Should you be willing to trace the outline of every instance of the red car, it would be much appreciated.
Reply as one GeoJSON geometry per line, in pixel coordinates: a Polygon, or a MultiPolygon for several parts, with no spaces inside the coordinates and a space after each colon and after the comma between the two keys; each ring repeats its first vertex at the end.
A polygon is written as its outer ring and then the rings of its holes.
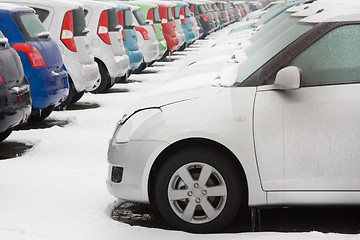
{"type": "Polygon", "coordinates": [[[177,38],[176,31],[176,24],[172,14],[172,10],[171,8],[172,6],[170,2],[158,1],[151,2],[155,4],[159,7],[159,13],[163,30],[164,37],[167,43],[168,49],[170,53],[176,50],[177,47],[179,43],[179,39],[177,38]]]}

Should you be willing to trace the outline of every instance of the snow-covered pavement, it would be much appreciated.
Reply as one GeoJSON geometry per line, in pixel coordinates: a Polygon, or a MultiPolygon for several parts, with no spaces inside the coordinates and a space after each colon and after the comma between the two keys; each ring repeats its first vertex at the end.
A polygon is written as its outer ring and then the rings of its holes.
{"type": "MultiPolygon", "coordinates": [[[[128,84],[116,84],[109,93],[96,95],[87,93],[76,105],[82,106],[83,110],[71,110],[60,112],[53,112],[48,119],[61,122],[69,122],[64,126],[55,126],[45,129],[34,129],[14,131],[5,142],[17,142],[33,144],[32,148],[21,157],[0,161],[0,240],[41,240],[45,239],[64,240],[97,240],[140,239],[175,240],[186,239],[209,240],[222,238],[224,240],[240,239],[245,240],[269,239],[273,240],[304,239],[322,240],[327,239],[360,239],[360,235],[325,234],[316,232],[306,233],[253,233],[198,235],[175,231],[170,231],[131,226],[112,220],[110,216],[113,207],[120,202],[107,192],[105,184],[108,168],[106,159],[108,142],[113,132],[116,123],[122,116],[126,108],[133,102],[152,91],[166,91],[164,84],[172,80],[177,75],[184,74],[184,65],[192,58],[206,53],[220,39],[224,39],[224,34],[231,29],[224,29],[214,33],[205,40],[200,40],[184,51],[174,55],[171,62],[160,62],[145,70],[144,74],[132,75],[128,84]],[[98,104],[98,108],[86,108],[98,104]]],[[[181,85],[185,87],[192,83],[196,85],[197,78],[203,84],[208,84],[199,78],[194,77],[189,81],[184,81],[181,85]]],[[[222,48],[232,48],[234,44],[230,42],[222,48]]],[[[230,66],[236,62],[229,62],[230,66]]]]}

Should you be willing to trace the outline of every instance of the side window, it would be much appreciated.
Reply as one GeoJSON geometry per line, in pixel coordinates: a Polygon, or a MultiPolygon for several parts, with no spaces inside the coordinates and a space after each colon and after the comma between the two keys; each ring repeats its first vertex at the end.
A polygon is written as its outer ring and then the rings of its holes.
{"type": "Polygon", "coordinates": [[[41,22],[44,22],[49,15],[49,11],[43,9],[37,8],[32,8],[35,10],[35,14],[37,15],[41,22]]]}
{"type": "Polygon", "coordinates": [[[360,25],[346,25],[335,29],[325,35],[296,57],[293,60],[290,64],[301,68],[303,76],[303,86],[305,86],[346,83],[360,81],[360,25]]]}

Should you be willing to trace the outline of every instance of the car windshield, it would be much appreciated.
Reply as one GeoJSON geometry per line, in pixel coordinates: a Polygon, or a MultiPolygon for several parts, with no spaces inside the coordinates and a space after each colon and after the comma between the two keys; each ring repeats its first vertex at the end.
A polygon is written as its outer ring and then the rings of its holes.
{"type": "Polygon", "coordinates": [[[249,56],[248,54],[247,59],[239,65],[238,71],[237,82],[240,83],[242,82],[263,65],[272,58],[283,49],[294,41],[299,37],[313,27],[310,25],[300,24],[296,24],[279,34],[278,33],[277,37],[272,39],[264,45],[259,48],[249,56]]]}
{"type": "Polygon", "coordinates": [[[185,18],[190,18],[191,17],[191,13],[189,7],[188,6],[184,6],[185,12],[184,10],[185,14],[185,18]]]}
{"type": "Polygon", "coordinates": [[[160,16],[159,17],[159,12],[158,8],[154,8],[152,9],[153,11],[153,22],[156,23],[161,23],[160,16]]]}
{"type": "Polygon", "coordinates": [[[171,7],[168,7],[167,10],[167,17],[169,22],[172,21],[173,21],[173,17],[171,9],[171,7]]]}
{"type": "Polygon", "coordinates": [[[84,10],[81,8],[77,9],[72,11],[73,13],[74,36],[82,36],[86,35],[86,31],[83,30],[87,27],[86,26],[84,10]]]}
{"type": "MultiPolygon", "coordinates": [[[[23,13],[19,14],[15,15],[16,22],[19,26],[19,28],[23,36],[26,40],[30,40],[34,41],[35,40],[37,41],[42,34],[47,32],[47,31],[44,27],[39,19],[35,13],[23,13]]],[[[41,39],[48,39],[48,34],[47,37],[41,39]]]]}
{"type": "Polygon", "coordinates": [[[140,9],[136,9],[138,10],[133,11],[135,17],[139,24],[140,25],[145,25],[146,18],[145,17],[143,13],[140,9]]]}
{"type": "Polygon", "coordinates": [[[272,21],[262,27],[250,40],[253,43],[246,50],[246,54],[249,56],[253,54],[260,48],[265,45],[270,41],[275,38],[284,31],[297,23],[298,23],[301,18],[291,16],[291,13],[285,13],[285,12],[272,21]]]}
{"type": "Polygon", "coordinates": [[[116,9],[109,9],[108,11],[107,9],[108,17],[108,29],[109,27],[108,31],[111,32],[115,32],[119,30],[118,26],[119,24],[119,22],[117,18],[116,9]]]}

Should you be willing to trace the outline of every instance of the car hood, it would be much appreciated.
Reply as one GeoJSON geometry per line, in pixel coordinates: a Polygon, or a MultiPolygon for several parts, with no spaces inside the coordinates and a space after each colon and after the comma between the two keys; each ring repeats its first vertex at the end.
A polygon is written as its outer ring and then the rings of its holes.
{"type": "Polygon", "coordinates": [[[217,87],[209,85],[198,86],[186,89],[175,89],[180,85],[172,83],[165,89],[169,90],[166,92],[162,92],[165,88],[158,89],[155,91],[137,101],[128,108],[125,113],[127,116],[131,116],[134,113],[145,109],[156,108],[161,108],[173,104],[175,104],[213,94],[216,94],[223,91],[224,87],[217,87]]]}

